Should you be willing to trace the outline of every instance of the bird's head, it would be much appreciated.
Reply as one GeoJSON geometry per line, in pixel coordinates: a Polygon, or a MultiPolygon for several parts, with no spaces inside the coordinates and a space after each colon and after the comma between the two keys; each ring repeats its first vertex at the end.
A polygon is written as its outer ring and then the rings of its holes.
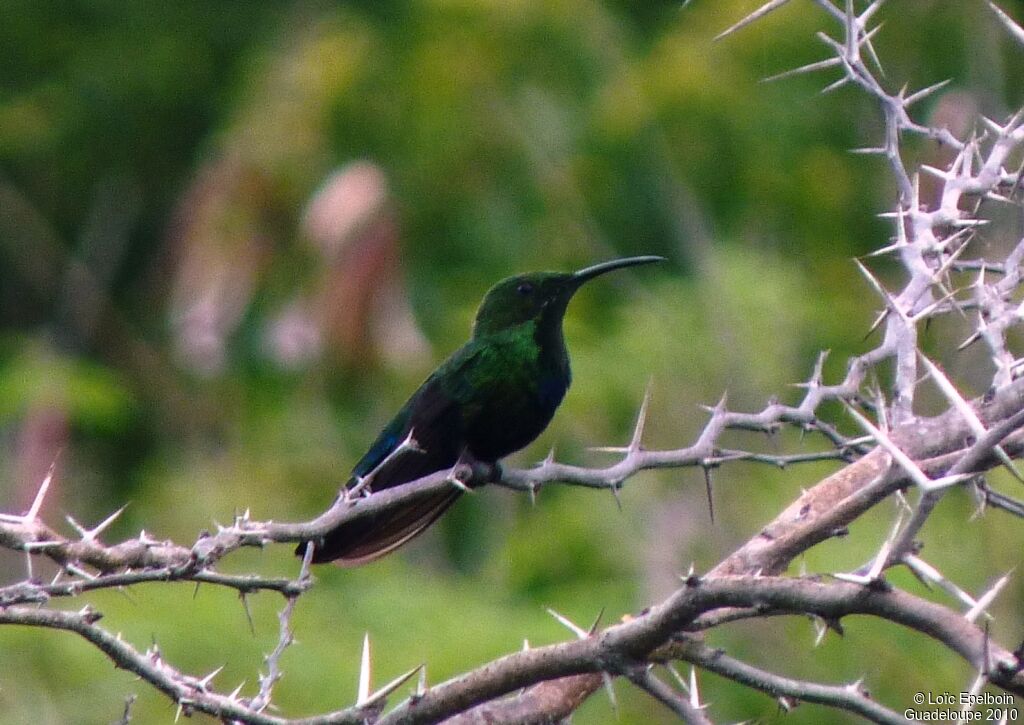
{"type": "Polygon", "coordinates": [[[476,316],[473,331],[474,338],[519,326],[532,320],[540,321],[544,319],[560,322],[571,297],[584,283],[602,274],[625,267],[663,261],[660,256],[637,256],[607,261],[572,273],[540,272],[509,277],[495,284],[486,294],[476,316]]]}

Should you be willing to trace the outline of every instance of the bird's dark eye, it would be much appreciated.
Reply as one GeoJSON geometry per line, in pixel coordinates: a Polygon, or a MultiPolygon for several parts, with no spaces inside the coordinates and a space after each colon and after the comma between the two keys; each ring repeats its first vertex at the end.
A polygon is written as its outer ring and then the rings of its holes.
{"type": "Polygon", "coordinates": [[[519,295],[524,297],[528,296],[532,294],[534,290],[534,285],[527,281],[522,281],[517,286],[516,291],[519,295]]]}

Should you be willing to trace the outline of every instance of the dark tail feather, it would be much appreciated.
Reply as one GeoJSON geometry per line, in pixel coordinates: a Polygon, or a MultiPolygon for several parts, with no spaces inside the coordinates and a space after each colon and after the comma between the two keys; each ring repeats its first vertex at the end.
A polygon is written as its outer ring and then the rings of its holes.
{"type": "MultiPolygon", "coordinates": [[[[333,561],[339,566],[353,567],[373,561],[398,548],[425,530],[457,499],[461,492],[453,487],[451,489],[381,514],[364,518],[339,526],[314,542],[315,546],[312,563],[322,563],[333,561]]],[[[296,549],[296,556],[304,556],[307,543],[300,543],[296,549]]]]}

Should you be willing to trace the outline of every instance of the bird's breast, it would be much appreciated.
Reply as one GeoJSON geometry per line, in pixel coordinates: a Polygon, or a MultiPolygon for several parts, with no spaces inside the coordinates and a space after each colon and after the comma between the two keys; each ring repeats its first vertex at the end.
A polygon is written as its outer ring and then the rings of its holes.
{"type": "Polygon", "coordinates": [[[512,350],[502,364],[500,377],[492,383],[471,414],[471,418],[464,421],[467,443],[472,454],[481,461],[495,461],[528,445],[547,427],[569,386],[568,375],[560,369],[546,366],[539,355],[521,355],[512,350]]]}

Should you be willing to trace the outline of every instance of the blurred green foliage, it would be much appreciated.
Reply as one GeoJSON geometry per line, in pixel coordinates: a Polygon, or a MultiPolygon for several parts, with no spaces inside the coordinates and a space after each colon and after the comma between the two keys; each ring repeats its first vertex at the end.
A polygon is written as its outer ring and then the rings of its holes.
{"type": "MultiPolygon", "coordinates": [[[[762,86],[760,78],[824,57],[813,34],[829,22],[808,4],[794,4],[722,43],[710,38],[756,5],[746,0],[642,3],[571,0],[360,2],[3,2],[0,27],[0,437],[6,469],[0,488],[4,511],[22,508],[58,451],[60,475],[44,514],[57,525],[65,512],[90,523],[131,502],[110,539],[147,532],[183,542],[240,508],[276,520],[307,518],[325,506],[377,430],[429,370],[466,337],[476,302],[494,280],[521,270],[578,267],[614,255],[657,252],[672,263],[596,285],[574,302],[566,326],[577,381],[550,430],[514,462],[528,465],[553,446],[564,461],[600,462],[587,448],[626,441],[648,380],[654,392],[647,445],[689,444],[705,417],[698,407],[729,393],[731,406],[753,409],[808,374],[819,349],[831,348],[830,376],[859,351],[877,303],[849,260],[883,244],[890,230],[876,215],[894,203],[885,161],[847,153],[880,142],[880,122],[873,104],[849,89],[817,95],[835,76],[806,76],[762,86]],[[361,257],[333,258],[310,240],[307,205],[333,171],[359,159],[372,162],[386,181],[386,212],[396,242],[369,242],[363,251],[383,265],[353,304],[359,345],[330,342],[294,364],[268,351],[268,329],[297,302],[323,301],[362,273],[361,257]],[[415,354],[389,356],[362,306],[378,286],[397,288],[413,313],[415,354]],[[191,303],[208,294],[220,346],[203,366],[181,343],[191,303]]],[[[610,496],[552,487],[531,507],[525,497],[488,489],[466,499],[434,531],[388,560],[351,572],[325,567],[294,616],[298,642],[286,655],[278,702],[288,715],[319,712],[352,701],[362,634],[371,634],[378,683],[423,661],[434,683],[522,645],[555,642],[569,636],[543,610],[549,606],[584,624],[604,608],[610,621],[666,595],[692,560],[699,572],[712,565],[830,466],[779,472],[738,465],[716,472],[716,524],[708,522],[700,471],[640,475],[625,487],[621,514],[610,496]]],[[[208,588],[153,586],[91,597],[107,625],[140,648],[155,640],[168,660],[197,675],[226,664],[216,684],[252,683],[276,636],[277,597],[251,596],[253,633],[235,596],[208,588]]],[[[892,84],[927,85],[947,77],[968,106],[997,117],[1021,101],[1020,50],[1009,46],[982,4],[927,1],[891,7],[876,46],[892,84]]],[[[864,620],[813,652],[808,622],[738,626],[712,638],[732,653],[791,674],[835,682],[866,676],[869,689],[895,707],[912,688],[960,690],[971,674],[921,637],[864,620]]],[[[174,707],[68,634],[1,630],[0,721],[40,723],[113,722],[127,693],[138,693],[137,722],[171,722],[174,707]]],[[[1007,521],[967,521],[972,503],[950,501],[929,526],[959,531],[957,544],[928,554],[959,582],[977,587],[1020,562],[1003,542],[1007,521]]],[[[811,571],[851,569],[868,558],[891,520],[880,511],[805,559],[811,571]]],[[[701,683],[718,719],[774,719],[775,703],[707,675],[701,683]]],[[[231,558],[233,570],[295,573],[287,546],[231,558]]],[[[620,683],[621,722],[670,722],[659,706],[620,683]]],[[[601,694],[586,704],[574,722],[607,723],[610,709],[601,694]]],[[[739,435],[729,445],[811,447],[788,432],[773,443],[739,435]]],[[[0,565],[10,581],[23,575],[23,559],[5,554],[0,565]]],[[[824,712],[806,704],[785,720],[820,723],[824,712]]],[[[908,139],[910,153],[929,159],[934,147],[908,139]]]]}

